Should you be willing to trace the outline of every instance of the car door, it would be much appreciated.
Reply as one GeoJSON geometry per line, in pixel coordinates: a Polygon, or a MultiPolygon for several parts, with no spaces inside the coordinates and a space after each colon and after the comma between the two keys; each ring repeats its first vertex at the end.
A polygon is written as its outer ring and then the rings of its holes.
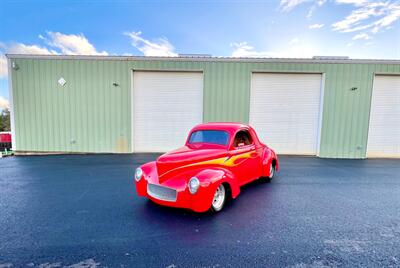
{"type": "Polygon", "coordinates": [[[255,179],[256,179],[260,176],[261,162],[261,156],[259,150],[257,150],[254,140],[247,129],[242,129],[237,132],[234,139],[229,153],[230,155],[230,161],[232,165],[232,171],[235,175],[238,180],[239,185],[245,184],[255,179]]]}

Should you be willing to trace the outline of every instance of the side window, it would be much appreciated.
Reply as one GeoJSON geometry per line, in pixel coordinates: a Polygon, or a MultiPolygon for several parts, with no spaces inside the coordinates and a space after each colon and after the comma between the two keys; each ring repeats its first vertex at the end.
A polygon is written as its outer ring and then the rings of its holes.
{"type": "Polygon", "coordinates": [[[234,140],[234,146],[235,148],[249,145],[253,144],[253,141],[250,134],[247,130],[242,130],[237,133],[234,140]]]}

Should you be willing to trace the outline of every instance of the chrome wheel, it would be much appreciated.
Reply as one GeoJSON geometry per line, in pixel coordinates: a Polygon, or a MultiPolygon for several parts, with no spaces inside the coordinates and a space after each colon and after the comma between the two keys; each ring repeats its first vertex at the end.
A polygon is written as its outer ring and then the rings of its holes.
{"type": "Polygon", "coordinates": [[[269,179],[272,179],[274,175],[275,171],[275,167],[271,164],[270,166],[269,179]]]}
{"type": "Polygon", "coordinates": [[[224,204],[225,200],[225,188],[221,183],[217,189],[214,195],[213,201],[212,204],[212,209],[217,212],[221,210],[224,204]]]}

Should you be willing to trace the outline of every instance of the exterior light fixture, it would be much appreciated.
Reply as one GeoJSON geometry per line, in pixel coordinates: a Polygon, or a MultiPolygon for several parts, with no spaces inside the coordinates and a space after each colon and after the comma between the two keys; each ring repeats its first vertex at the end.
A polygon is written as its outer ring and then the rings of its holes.
{"type": "Polygon", "coordinates": [[[18,70],[19,68],[19,67],[13,60],[12,64],[12,68],[15,70],[18,70]]]}

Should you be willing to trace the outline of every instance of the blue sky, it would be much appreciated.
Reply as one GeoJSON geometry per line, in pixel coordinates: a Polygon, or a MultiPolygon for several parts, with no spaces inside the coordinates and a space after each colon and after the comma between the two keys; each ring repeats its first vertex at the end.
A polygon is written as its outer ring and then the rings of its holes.
{"type": "Polygon", "coordinates": [[[0,107],[6,106],[8,98],[7,74],[4,53],[57,54],[150,55],[173,56],[180,54],[210,54],[214,56],[256,57],[311,57],[315,55],[346,56],[353,58],[371,58],[400,59],[400,0],[298,0],[254,1],[120,1],[49,1],[14,1],[2,0],[0,4],[0,107]]]}

